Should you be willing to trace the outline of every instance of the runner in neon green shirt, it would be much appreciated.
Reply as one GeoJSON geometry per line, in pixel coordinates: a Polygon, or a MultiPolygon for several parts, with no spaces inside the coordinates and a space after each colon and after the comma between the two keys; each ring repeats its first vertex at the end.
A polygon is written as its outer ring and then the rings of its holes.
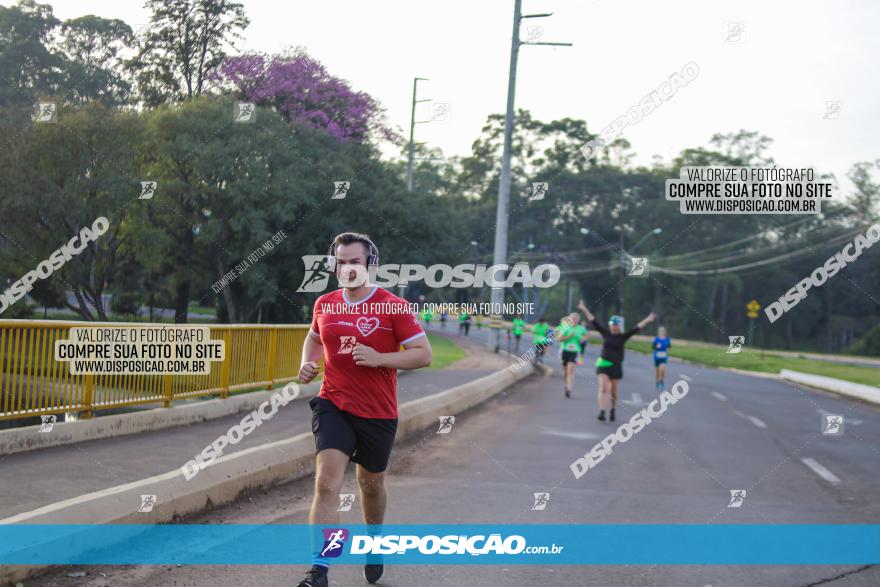
{"type": "Polygon", "coordinates": [[[533,340],[536,350],[536,362],[541,363],[543,362],[544,347],[546,343],[546,335],[549,325],[543,322],[539,322],[532,326],[533,340]]]}
{"type": "Polygon", "coordinates": [[[459,316],[459,335],[463,332],[465,336],[469,336],[469,330],[471,321],[471,317],[467,312],[463,311],[459,316]]]}
{"type": "Polygon", "coordinates": [[[558,328],[560,333],[558,339],[562,346],[562,359],[564,383],[564,393],[565,397],[570,398],[575,378],[575,372],[578,356],[580,349],[580,339],[583,334],[579,323],[580,317],[577,313],[573,313],[563,318],[562,322],[558,328]]]}
{"type": "Polygon", "coordinates": [[[585,353],[588,342],[588,330],[586,324],[586,320],[582,319],[578,325],[579,343],[580,350],[577,364],[582,367],[585,363],[584,362],[585,353]]]}
{"type": "Polygon", "coordinates": [[[512,323],[512,327],[513,335],[516,341],[515,346],[517,352],[519,352],[520,344],[521,337],[524,331],[525,326],[525,322],[520,315],[513,319],[512,323]]]}
{"type": "Polygon", "coordinates": [[[433,319],[433,312],[426,308],[422,311],[423,319],[425,322],[425,330],[429,329],[431,320],[433,319]]]}

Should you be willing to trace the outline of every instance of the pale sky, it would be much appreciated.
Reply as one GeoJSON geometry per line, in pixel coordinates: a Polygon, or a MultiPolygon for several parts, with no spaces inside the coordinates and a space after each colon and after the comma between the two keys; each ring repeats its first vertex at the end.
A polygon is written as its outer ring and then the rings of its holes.
{"type": "MultiPolygon", "coordinates": [[[[878,74],[880,3],[868,1],[770,1],[708,2],[704,1],[523,0],[523,14],[553,12],[554,17],[524,20],[522,38],[530,25],[543,27],[543,40],[573,42],[573,48],[523,47],[520,53],[516,103],[543,121],[568,116],[587,120],[590,131],[597,133],[691,60],[700,66],[699,76],[641,122],[624,130],[641,162],[649,163],[653,154],[668,159],[686,147],[704,146],[713,132],[732,132],[742,128],[758,131],[774,139],[771,152],[778,164],[834,172],[841,180],[853,162],[880,158],[880,81],[878,74]],[[741,42],[726,42],[729,22],[744,24],[741,42]],[[842,101],[839,118],[825,118],[827,101],[842,101]]],[[[450,104],[446,121],[417,126],[417,139],[441,148],[447,155],[468,153],[488,115],[505,111],[513,0],[373,1],[312,0],[308,1],[243,0],[250,21],[244,48],[268,53],[299,44],[356,89],[367,91],[385,106],[391,122],[408,132],[413,76],[426,77],[420,97],[450,104]]],[[[132,25],[149,22],[140,1],[125,0],[49,1],[61,19],[90,13],[122,19],[132,25]]],[[[431,105],[424,104],[418,118],[430,118],[431,105]]]]}

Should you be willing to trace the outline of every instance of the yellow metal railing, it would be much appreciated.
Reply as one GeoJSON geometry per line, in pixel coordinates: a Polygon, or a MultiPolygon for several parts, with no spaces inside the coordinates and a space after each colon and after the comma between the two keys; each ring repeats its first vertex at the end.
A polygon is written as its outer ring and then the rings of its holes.
{"type": "Polygon", "coordinates": [[[0,420],[22,418],[65,412],[82,412],[81,417],[89,417],[97,410],[160,402],[168,408],[174,400],[209,395],[225,397],[232,391],[262,387],[270,389],[277,384],[293,380],[298,374],[302,349],[309,325],[210,325],[211,338],[225,341],[225,360],[212,363],[210,375],[159,375],[151,374],[113,375],[70,375],[68,361],[55,361],[54,341],[69,338],[69,328],[88,326],[145,326],[144,322],[136,324],[38,320],[0,320],[0,420]]]}

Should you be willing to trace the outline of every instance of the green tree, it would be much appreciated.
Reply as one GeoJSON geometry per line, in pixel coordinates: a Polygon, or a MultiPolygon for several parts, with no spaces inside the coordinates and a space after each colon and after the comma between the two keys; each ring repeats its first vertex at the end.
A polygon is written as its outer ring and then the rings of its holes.
{"type": "Polygon", "coordinates": [[[49,37],[60,22],[53,14],[51,6],[37,3],[32,0],[20,0],[16,5],[8,7],[0,6],[0,106],[30,106],[39,96],[56,94],[62,80],[61,71],[63,64],[62,58],[48,48],[49,37]]]}
{"type": "Polygon", "coordinates": [[[59,54],[64,58],[65,66],[62,75],[66,96],[73,103],[83,103],[90,100],[98,100],[107,105],[124,104],[130,99],[131,83],[126,79],[122,52],[134,42],[134,36],[130,26],[118,19],[110,20],[91,15],[65,21],[60,27],[60,35],[53,45],[59,54]]]}
{"type": "Polygon", "coordinates": [[[128,214],[128,207],[139,194],[140,180],[136,154],[141,135],[136,114],[106,107],[93,102],[77,110],[65,107],[58,110],[59,124],[32,124],[15,138],[16,149],[0,151],[0,206],[3,210],[3,231],[11,246],[3,248],[0,263],[6,273],[20,277],[102,215],[109,220],[110,230],[88,246],[86,250],[74,257],[52,276],[54,287],[60,287],[59,281],[74,294],[76,304],[64,303],[86,319],[107,319],[102,295],[115,278],[117,253],[125,238],[122,228],[128,214]]]}
{"type": "Polygon", "coordinates": [[[128,67],[134,72],[138,85],[140,98],[147,106],[156,106],[168,101],[178,101],[200,95],[204,92],[209,73],[221,63],[230,47],[241,37],[240,31],[250,24],[241,3],[228,0],[147,0],[144,6],[152,12],[149,27],[138,49],[138,55],[128,62],[128,67]]]}

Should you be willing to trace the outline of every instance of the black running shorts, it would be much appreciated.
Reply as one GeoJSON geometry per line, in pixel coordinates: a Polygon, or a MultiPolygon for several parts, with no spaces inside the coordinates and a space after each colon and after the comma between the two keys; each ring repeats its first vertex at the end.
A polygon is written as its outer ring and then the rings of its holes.
{"type": "Polygon", "coordinates": [[[563,350],[562,353],[562,364],[565,365],[569,363],[576,363],[578,355],[577,351],[563,350]]]}
{"type": "Polygon", "coordinates": [[[316,396],[310,400],[309,404],[312,410],[312,430],[315,437],[316,452],[331,448],[339,450],[348,455],[352,461],[361,465],[369,472],[378,473],[386,470],[396,434],[398,419],[384,419],[362,418],[340,410],[330,401],[316,396]]]}
{"type": "Polygon", "coordinates": [[[623,378],[622,364],[617,364],[607,367],[597,367],[596,374],[603,374],[607,375],[611,379],[619,380],[623,378]]]}

